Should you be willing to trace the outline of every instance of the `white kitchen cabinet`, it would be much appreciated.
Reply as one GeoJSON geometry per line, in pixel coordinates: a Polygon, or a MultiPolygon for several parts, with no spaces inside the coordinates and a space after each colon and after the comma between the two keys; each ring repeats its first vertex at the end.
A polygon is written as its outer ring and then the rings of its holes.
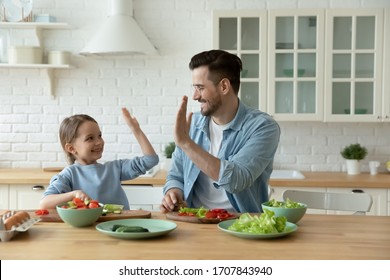
{"type": "Polygon", "coordinates": [[[0,209],[9,209],[9,186],[7,185],[0,185],[0,209]]]}
{"type": "Polygon", "coordinates": [[[267,112],[279,121],[369,122],[390,121],[390,81],[384,78],[390,74],[390,57],[384,55],[384,48],[390,49],[390,9],[308,9],[233,11],[214,11],[214,47],[237,54],[243,61],[244,69],[241,76],[243,85],[240,91],[240,99],[248,105],[267,112]],[[268,41],[268,46],[264,46],[265,37],[268,41]]]}
{"type": "Polygon", "coordinates": [[[267,19],[265,11],[256,11],[252,10],[242,11],[229,11],[215,11],[213,15],[214,22],[213,35],[215,49],[223,49],[240,57],[243,63],[243,69],[241,73],[241,82],[239,96],[243,103],[255,108],[266,111],[266,81],[267,77],[266,73],[267,57],[266,46],[267,48],[267,19]]]}
{"type": "Polygon", "coordinates": [[[388,189],[387,192],[387,215],[390,216],[390,189],[388,189]]]}
{"type": "MultiPolygon", "coordinates": [[[[388,189],[382,188],[328,188],[327,191],[330,192],[334,192],[341,193],[350,192],[358,190],[358,191],[362,191],[371,195],[373,200],[373,203],[371,209],[367,214],[368,215],[386,216],[387,215],[387,206],[388,202],[387,199],[387,195],[388,189]]],[[[334,211],[329,211],[329,215],[334,213],[339,214],[338,212],[334,211]]]]}
{"type": "Polygon", "coordinates": [[[382,106],[385,95],[389,96],[389,92],[383,91],[383,49],[384,27],[384,9],[360,9],[356,10],[348,9],[332,9],[327,11],[326,26],[326,46],[325,63],[326,67],[325,84],[326,100],[325,121],[334,121],[374,122],[386,119],[382,106]]]}
{"type": "MultiPolygon", "coordinates": [[[[69,29],[72,27],[66,23],[55,23],[33,22],[0,22],[0,29],[6,29],[10,31],[20,29],[30,29],[34,31],[39,43],[39,47],[41,47],[44,53],[43,38],[43,31],[51,29],[69,29]]],[[[48,86],[50,94],[54,97],[54,79],[53,70],[58,69],[70,69],[73,67],[70,65],[61,65],[39,64],[16,64],[0,63],[0,68],[21,69],[26,68],[30,68],[39,69],[43,71],[48,80],[48,86]]]]}
{"type": "Polygon", "coordinates": [[[384,60],[383,58],[384,63],[383,67],[384,71],[383,76],[383,102],[382,106],[383,114],[381,120],[384,121],[390,121],[390,79],[387,77],[390,77],[390,37],[389,35],[390,31],[385,27],[389,28],[390,26],[390,8],[386,8],[388,9],[385,9],[385,20],[384,18],[385,23],[384,24],[385,28],[384,32],[387,32],[388,35],[383,39],[385,39],[384,46],[384,50],[388,50],[384,52],[384,60]]]}
{"type": "Polygon", "coordinates": [[[144,185],[122,185],[128,199],[130,207],[130,210],[135,210],[140,209],[152,211],[159,211],[159,207],[162,201],[163,195],[163,191],[162,186],[144,185]]]}
{"type": "MultiPolygon", "coordinates": [[[[388,208],[390,204],[390,190],[383,188],[342,188],[308,187],[271,187],[271,192],[270,199],[275,199],[278,201],[283,201],[282,195],[285,190],[289,189],[310,191],[325,192],[331,192],[342,193],[356,191],[362,191],[371,195],[373,200],[373,203],[371,209],[366,215],[372,215],[385,216],[390,214],[388,208]]],[[[353,214],[353,212],[328,210],[308,209],[306,213],[313,214],[353,214]]]]}
{"type": "Polygon", "coordinates": [[[15,210],[22,209],[26,210],[27,209],[38,209],[40,200],[42,197],[45,190],[44,186],[22,185],[11,185],[9,189],[9,209],[15,210]]]}
{"type": "Polygon", "coordinates": [[[323,34],[324,26],[324,10],[273,10],[269,12],[268,54],[268,113],[272,115],[275,119],[282,121],[287,121],[314,120],[319,121],[323,120],[323,83],[324,69],[323,65],[324,47],[324,38],[323,34]]]}

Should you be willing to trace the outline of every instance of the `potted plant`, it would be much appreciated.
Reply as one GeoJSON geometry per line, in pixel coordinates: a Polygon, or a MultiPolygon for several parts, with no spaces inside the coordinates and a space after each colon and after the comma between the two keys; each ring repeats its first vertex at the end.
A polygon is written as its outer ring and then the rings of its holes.
{"type": "Polygon", "coordinates": [[[345,147],[344,148],[341,152],[342,157],[347,160],[346,161],[347,167],[347,172],[349,175],[353,175],[360,174],[360,160],[363,160],[367,154],[367,149],[358,143],[355,144],[351,144],[345,147]]]}
{"type": "Polygon", "coordinates": [[[171,142],[167,144],[164,149],[164,154],[167,159],[171,159],[172,157],[172,155],[175,149],[175,143],[173,142],[171,142]]]}
{"type": "Polygon", "coordinates": [[[175,142],[170,142],[165,146],[164,150],[165,162],[164,168],[167,172],[168,171],[171,169],[172,159],[172,155],[174,151],[176,146],[175,147],[175,142]]]}

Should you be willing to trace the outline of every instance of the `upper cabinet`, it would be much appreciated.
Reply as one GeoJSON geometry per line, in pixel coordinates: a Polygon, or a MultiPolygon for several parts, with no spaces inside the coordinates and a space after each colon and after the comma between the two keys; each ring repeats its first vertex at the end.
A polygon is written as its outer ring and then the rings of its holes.
{"type": "Polygon", "coordinates": [[[382,74],[383,72],[383,63],[384,13],[383,9],[365,10],[331,10],[327,11],[326,47],[326,58],[325,93],[326,108],[325,121],[339,121],[370,122],[385,119],[384,113],[382,109],[382,104],[384,97],[382,74]]]}
{"type": "Polygon", "coordinates": [[[273,10],[269,13],[268,56],[268,111],[275,119],[282,120],[323,120],[323,80],[324,72],[323,65],[324,43],[323,29],[324,27],[324,10],[298,10],[293,12],[290,10],[273,10]]]}
{"type": "Polygon", "coordinates": [[[265,111],[267,107],[266,102],[266,67],[267,53],[266,49],[267,45],[267,19],[265,11],[216,11],[214,14],[214,45],[216,48],[223,49],[240,57],[243,63],[243,68],[241,75],[240,98],[246,104],[252,107],[265,111]]]}
{"type": "Polygon", "coordinates": [[[384,26],[389,26],[389,11],[384,9],[299,9],[293,10],[252,11],[214,12],[214,47],[226,50],[236,54],[242,59],[244,66],[240,96],[243,102],[253,107],[266,111],[279,121],[373,122],[390,121],[389,114],[390,109],[389,100],[389,82],[384,81],[384,72],[390,75],[384,59],[390,64],[390,58],[384,54],[384,43],[389,50],[389,40],[384,26]]]}

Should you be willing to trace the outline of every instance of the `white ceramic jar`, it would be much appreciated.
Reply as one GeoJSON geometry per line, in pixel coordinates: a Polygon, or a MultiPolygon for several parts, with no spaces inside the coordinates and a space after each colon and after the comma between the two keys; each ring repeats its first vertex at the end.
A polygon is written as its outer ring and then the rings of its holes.
{"type": "Polygon", "coordinates": [[[48,54],[48,64],[59,65],[66,65],[70,64],[70,53],[67,51],[50,51],[48,54]]]}
{"type": "Polygon", "coordinates": [[[42,64],[42,50],[40,47],[28,46],[10,46],[8,49],[8,63],[11,64],[42,64]]]}

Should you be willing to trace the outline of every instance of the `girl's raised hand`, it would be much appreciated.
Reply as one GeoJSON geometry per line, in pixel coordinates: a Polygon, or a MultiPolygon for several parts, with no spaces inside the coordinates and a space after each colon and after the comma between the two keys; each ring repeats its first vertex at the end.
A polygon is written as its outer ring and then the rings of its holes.
{"type": "Polygon", "coordinates": [[[132,131],[134,131],[134,129],[139,129],[139,124],[137,120],[134,116],[132,116],[128,110],[128,109],[123,107],[122,110],[123,117],[125,121],[132,131]]]}

